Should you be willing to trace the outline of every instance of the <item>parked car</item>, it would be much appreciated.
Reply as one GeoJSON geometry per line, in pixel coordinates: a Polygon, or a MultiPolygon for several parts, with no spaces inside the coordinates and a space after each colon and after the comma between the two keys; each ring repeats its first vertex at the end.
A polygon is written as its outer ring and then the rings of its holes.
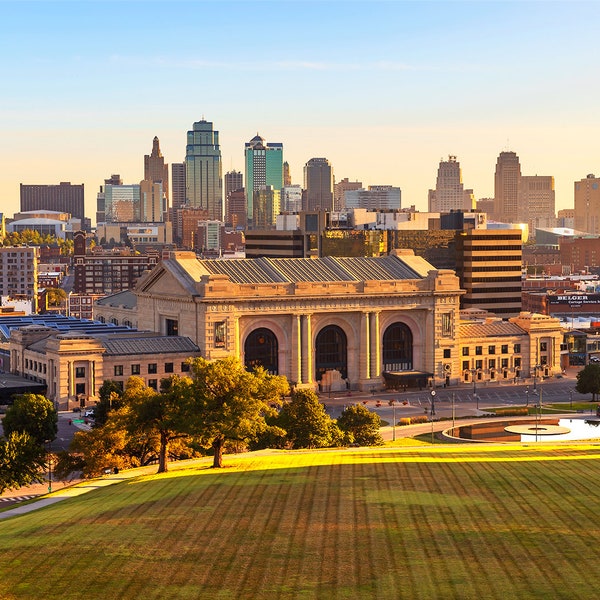
{"type": "Polygon", "coordinates": [[[94,418],[94,409],[86,409],[84,413],[84,417],[89,418],[94,418]]]}

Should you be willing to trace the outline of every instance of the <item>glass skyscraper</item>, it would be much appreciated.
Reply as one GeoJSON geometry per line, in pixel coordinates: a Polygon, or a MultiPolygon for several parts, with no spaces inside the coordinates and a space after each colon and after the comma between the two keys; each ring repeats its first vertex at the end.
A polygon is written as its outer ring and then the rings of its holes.
{"type": "Polygon", "coordinates": [[[245,144],[246,188],[247,215],[249,227],[252,227],[255,219],[254,202],[255,193],[266,186],[270,186],[279,193],[283,186],[283,143],[268,143],[258,135],[245,144]]]}
{"type": "Polygon", "coordinates": [[[186,205],[195,208],[202,208],[208,211],[209,218],[215,220],[223,220],[222,165],[218,131],[213,131],[213,123],[202,120],[193,124],[193,129],[187,133],[187,140],[185,164],[186,168],[186,205]]]}

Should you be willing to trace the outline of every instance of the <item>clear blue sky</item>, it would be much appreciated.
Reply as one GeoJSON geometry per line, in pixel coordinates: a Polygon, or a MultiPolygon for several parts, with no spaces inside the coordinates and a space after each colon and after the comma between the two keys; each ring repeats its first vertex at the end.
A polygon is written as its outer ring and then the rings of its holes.
{"type": "Polygon", "coordinates": [[[41,2],[0,2],[2,72],[0,170],[3,212],[10,215],[18,209],[19,183],[85,183],[88,215],[95,217],[95,194],[105,178],[119,172],[127,184],[141,180],[144,154],[149,153],[156,134],[167,162],[183,161],[187,129],[203,116],[219,129],[224,168],[243,170],[243,144],[258,132],[268,140],[282,142],[295,183],[302,183],[302,166],[310,157],[325,156],[332,162],[337,180],[346,177],[368,184],[392,184],[402,187],[404,204],[426,210],[427,189],[434,187],[438,161],[450,154],[458,155],[465,185],[479,198],[493,195],[493,174],[498,153],[509,148],[519,154],[523,174],[556,176],[557,208],[573,207],[573,182],[594,171],[599,176],[600,82],[598,76],[600,3],[591,2],[383,2],[372,1],[234,2],[223,1],[41,2]]]}

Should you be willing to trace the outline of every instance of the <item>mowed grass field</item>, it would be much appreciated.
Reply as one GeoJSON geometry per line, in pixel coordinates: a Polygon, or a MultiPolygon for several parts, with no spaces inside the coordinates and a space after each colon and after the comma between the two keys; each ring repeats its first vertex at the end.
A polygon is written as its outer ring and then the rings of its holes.
{"type": "Polygon", "coordinates": [[[0,523],[0,599],[313,599],[416,599],[599,598],[600,590],[598,562],[600,558],[600,444],[544,445],[535,446],[458,446],[282,452],[267,452],[226,457],[226,469],[216,472],[203,463],[178,468],[164,475],[140,476],[0,523]]]}

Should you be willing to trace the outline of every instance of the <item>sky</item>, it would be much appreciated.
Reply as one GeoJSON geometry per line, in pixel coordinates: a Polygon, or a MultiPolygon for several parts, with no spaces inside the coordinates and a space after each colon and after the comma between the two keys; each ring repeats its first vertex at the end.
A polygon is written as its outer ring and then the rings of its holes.
{"type": "Polygon", "coordinates": [[[599,41],[599,2],[449,1],[238,1],[37,1],[0,1],[0,51],[2,74],[0,81],[0,210],[10,216],[19,209],[19,184],[85,183],[86,212],[95,221],[96,193],[108,176],[118,172],[126,183],[138,183],[143,176],[143,155],[151,153],[153,136],[158,136],[167,163],[184,161],[187,130],[204,117],[219,131],[224,173],[232,169],[243,171],[243,144],[258,133],[268,141],[282,142],[294,183],[302,184],[303,165],[312,157],[326,157],[332,163],[336,180],[347,177],[365,185],[390,184],[402,188],[402,205],[427,210],[427,190],[434,187],[439,161],[452,154],[460,161],[465,187],[473,189],[476,198],[493,197],[495,161],[502,150],[516,151],[524,175],[554,175],[557,208],[573,208],[573,183],[591,173],[600,174],[599,41]]]}

